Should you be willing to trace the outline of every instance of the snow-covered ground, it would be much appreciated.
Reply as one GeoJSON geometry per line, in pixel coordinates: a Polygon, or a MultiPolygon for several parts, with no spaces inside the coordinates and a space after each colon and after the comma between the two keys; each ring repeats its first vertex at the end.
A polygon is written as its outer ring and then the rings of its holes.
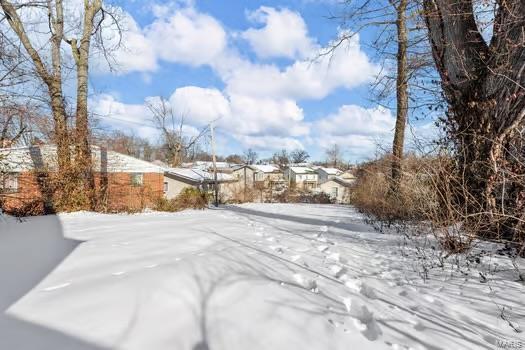
{"type": "Polygon", "coordinates": [[[77,213],[28,219],[21,223],[11,218],[0,220],[0,349],[182,349],[197,350],[272,349],[496,349],[506,345],[525,349],[524,333],[518,333],[511,327],[525,329],[525,286],[509,277],[511,273],[487,274],[487,268],[508,269],[508,262],[502,258],[487,257],[467,269],[435,268],[428,271],[428,279],[423,279],[425,263],[418,260],[415,247],[404,245],[401,235],[378,234],[352,209],[344,206],[277,204],[249,204],[202,211],[188,211],[172,214],[108,215],[77,213]],[[480,283],[480,270],[489,280],[480,283]]]}

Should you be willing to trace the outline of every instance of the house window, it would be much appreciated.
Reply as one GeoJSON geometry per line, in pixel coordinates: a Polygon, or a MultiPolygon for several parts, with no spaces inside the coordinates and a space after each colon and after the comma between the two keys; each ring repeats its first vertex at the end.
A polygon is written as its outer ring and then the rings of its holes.
{"type": "Polygon", "coordinates": [[[164,182],[164,190],[163,188],[164,193],[167,193],[169,189],[169,185],[168,182],[164,182]]]}
{"type": "Polygon", "coordinates": [[[18,184],[18,174],[0,174],[0,193],[13,193],[18,192],[19,185],[18,184]]]}
{"type": "Polygon", "coordinates": [[[331,196],[334,198],[337,198],[338,196],[338,187],[333,187],[331,192],[331,196]]]}
{"type": "Polygon", "coordinates": [[[132,186],[136,187],[140,187],[143,186],[144,180],[144,174],[142,173],[135,173],[131,174],[131,182],[132,186]]]}

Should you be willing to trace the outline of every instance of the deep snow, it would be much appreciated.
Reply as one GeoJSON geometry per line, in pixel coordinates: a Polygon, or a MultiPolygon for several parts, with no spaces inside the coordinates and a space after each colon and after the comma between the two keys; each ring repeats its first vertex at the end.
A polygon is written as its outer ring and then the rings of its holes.
{"type": "Polygon", "coordinates": [[[525,348],[524,333],[516,333],[508,324],[525,329],[525,285],[512,280],[505,258],[486,257],[469,269],[449,266],[428,270],[428,280],[421,277],[424,263],[417,259],[416,247],[404,245],[402,236],[376,233],[352,208],[341,206],[282,204],[249,204],[202,211],[188,211],[172,214],[109,215],[78,213],[28,219],[21,223],[9,217],[0,224],[0,349],[190,349],[194,350],[273,349],[496,349],[505,345],[525,348]],[[481,284],[479,272],[488,277],[488,282],[481,284]],[[495,267],[502,272],[490,275],[487,270],[495,267]]]}

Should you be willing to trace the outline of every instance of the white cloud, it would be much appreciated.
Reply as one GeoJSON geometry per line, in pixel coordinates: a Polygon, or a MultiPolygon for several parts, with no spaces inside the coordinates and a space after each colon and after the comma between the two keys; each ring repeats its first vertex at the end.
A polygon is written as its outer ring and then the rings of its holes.
{"type": "Polygon", "coordinates": [[[145,29],[146,36],[153,46],[158,56],[165,61],[181,63],[196,66],[207,64],[211,64],[217,56],[223,52],[227,44],[227,35],[221,24],[214,17],[198,12],[192,8],[186,8],[184,9],[179,9],[172,13],[157,10],[157,14],[161,16],[145,29]]]}
{"type": "Polygon", "coordinates": [[[241,95],[232,95],[230,98],[232,113],[231,119],[228,123],[230,128],[244,134],[256,134],[301,136],[308,133],[308,127],[302,123],[304,117],[303,111],[294,100],[286,99],[257,98],[241,95]]]}
{"type": "Polygon", "coordinates": [[[195,125],[204,125],[216,119],[218,126],[231,133],[250,135],[266,134],[300,136],[308,133],[308,126],[303,123],[303,111],[293,100],[285,99],[255,98],[242,95],[235,95],[227,96],[216,89],[189,86],[176,89],[170,98],[170,102],[177,114],[185,116],[187,120],[195,125]]]}
{"type": "Polygon", "coordinates": [[[125,130],[132,130],[138,135],[144,137],[154,137],[158,135],[157,130],[153,127],[151,114],[145,104],[126,104],[119,101],[109,94],[102,94],[91,100],[90,101],[91,110],[97,118],[98,116],[104,125],[109,125],[115,128],[125,130]]]}
{"type": "Polygon", "coordinates": [[[302,17],[297,13],[285,8],[278,10],[271,7],[263,6],[252,12],[248,13],[248,18],[254,22],[264,24],[263,28],[251,28],[241,33],[241,37],[247,40],[251,47],[259,57],[264,58],[276,57],[297,58],[303,58],[311,54],[314,50],[315,45],[313,40],[309,37],[307,27],[302,17]]]}
{"type": "Polygon", "coordinates": [[[219,90],[215,89],[204,88],[193,86],[187,86],[176,89],[170,98],[170,102],[176,114],[187,117],[191,121],[197,125],[201,126],[219,118],[228,118],[231,114],[230,106],[229,102],[219,90]]]}
{"type": "MultiPolygon", "coordinates": [[[[151,42],[145,37],[140,28],[131,15],[124,13],[119,25],[123,27],[122,36],[122,46],[118,48],[114,55],[117,73],[127,73],[135,71],[142,72],[151,72],[157,70],[157,59],[151,42]]],[[[117,31],[113,30],[109,35],[113,35],[108,39],[113,45],[117,45],[118,35],[117,31]]],[[[100,56],[99,60],[104,59],[100,56]]]]}
{"type": "Polygon", "coordinates": [[[364,52],[360,49],[358,36],[355,36],[352,40],[335,51],[332,55],[320,57],[314,60],[300,60],[282,69],[275,65],[265,64],[254,64],[247,62],[233,66],[227,74],[223,74],[223,80],[227,83],[227,92],[262,97],[284,97],[296,99],[322,99],[339,87],[344,87],[349,89],[370,81],[378,73],[379,68],[370,61],[364,52]]]}
{"type": "Polygon", "coordinates": [[[370,136],[377,135],[386,135],[391,133],[395,125],[395,118],[388,109],[381,107],[366,109],[362,107],[354,105],[344,105],[339,108],[337,113],[328,116],[320,120],[316,124],[316,129],[319,133],[323,133],[337,136],[354,135],[370,136]]]}
{"type": "Polygon", "coordinates": [[[354,160],[372,156],[379,145],[389,147],[392,139],[393,129],[395,125],[395,118],[389,110],[381,107],[368,109],[354,105],[342,105],[336,113],[327,116],[316,121],[312,127],[313,133],[307,140],[308,145],[314,145],[322,149],[326,149],[335,144],[340,145],[345,152],[345,157],[354,160]]]}
{"type": "Polygon", "coordinates": [[[269,152],[278,150],[283,149],[293,150],[294,149],[304,149],[303,144],[297,139],[289,137],[269,136],[270,135],[262,136],[237,135],[233,135],[236,140],[241,144],[244,149],[251,148],[264,151],[269,151],[269,152]]]}
{"type": "MultiPolygon", "coordinates": [[[[152,56],[129,57],[127,70],[150,71],[156,69],[158,60],[179,63],[193,66],[208,65],[224,83],[224,88],[188,86],[177,88],[170,97],[169,101],[176,114],[184,117],[187,128],[200,128],[215,119],[221,135],[229,135],[243,146],[268,151],[282,149],[303,148],[304,143],[318,150],[337,143],[346,148],[350,155],[357,157],[374,151],[378,137],[390,137],[395,122],[390,112],[381,108],[367,109],[356,106],[343,106],[335,113],[313,122],[306,122],[298,101],[308,99],[322,99],[340,87],[349,89],[370,81],[378,71],[378,67],[370,61],[359,45],[359,37],[355,36],[345,47],[341,47],[331,55],[312,60],[306,58],[319,50],[314,40],[308,37],[307,27],[300,15],[289,10],[262,7],[250,14],[252,20],[263,24],[263,28],[251,28],[241,34],[250,44],[260,58],[285,57],[295,59],[294,63],[284,66],[268,63],[253,62],[240,54],[228,39],[228,34],[219,21],[209,15],[198,12],[192,4],[178,1],[174,6],[155,5],[153,9],[155,20],[142,30],[133,20],[129,25],[138,51],[147,50],[152,56]]],[[[96,113],[114,118],[113,123],[139,130],[142,135],[153,132],[139,124],[151,122],[151,116],[144,104],[124,104],[108,95],[102,95],[95,103],[96,113]],[[116,119],[125,120],[121,125],[116,119]]],[[[125,52],[120,59],[127,61],[125,52]]]]}

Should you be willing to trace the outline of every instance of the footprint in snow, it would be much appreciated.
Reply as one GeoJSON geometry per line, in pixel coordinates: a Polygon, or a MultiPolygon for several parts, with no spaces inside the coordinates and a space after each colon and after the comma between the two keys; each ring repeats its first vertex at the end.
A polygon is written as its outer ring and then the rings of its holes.
{"type": "Polygon", "coordinates": [[[284,253],[283,247],[279,246],[269,246],[270,249],[275,251],[276,252],[280,254],[284,253]]]}
{"type": "Polygon", "coordinates": [[[56,290],[61,289],[67,287],[72,284],[70,282],[66,282],[58,285],[48,287],[43,289],[43,291],[47,292],[56,290]]]}
{"type": "Polygon", "coordinates": [[[374,316],[373,312],[371,312],[365,304],[357,300],[347,297],[342,297],[343,303],[348,313],[353,319],[355,328],[361,332],[368,340],[373,341],[378,339],[382,335],[382,331],[377,322],[374,316]]]}
{"type": "Polygon", "coordinates": [[[328,322],[333,326],[336,328],[338,328],[344,325],[344,323],[330,319],[328,319],[328,322]]]}
{"type": "Polygon", "coordinates": [[[413,349],[409,347],[404,345],[394,343],[386,342],[384,343],[388,345],[394,350],[408,350],[413,349]]]}
{"type": "Polygon", "coordinates": [[[301,274],[297,273],[293,275],[293,278],[297,284],[298,284],[302,287],[316,293],[318,292],[318,289],[317,282],[313,279],[304,276],[301,274]]]}
{"type": "Polygon", "coordinates": [[[346,258],[340,256],[340,253],[331,253],[333,254],[329,254],[326,258],[328,260],[345,264],[348,262],[346,258]]]}
{"type": "Polygon", "coordinates": [[[298,252],[302,253],[307,252],[311,250],[311,248],[307,247],[298,247],[293,249],[297,252],[298,252]]]}
{"type": "Polygon", "coordinates": [[[320,252],[324,252],[328,250],[329,248],[329,247],[325,245],[320,245],[322,246],[318,246],[317,248],[320,252]]]}
{"type": "Polygon", "coordinates": [[[333,276],[338,279],[344,278],[343,277],[347,273],[347,269],[338,265],[331,265],[330,267],[330,271],[333,276]]]}
{"type": "Polygon", "coordinates": [[[350,289],[361,294],[362,295],[370,299],[374,299],[377,297],[376,294],[375,289],[369,286],[368,284],[364,283],[359,279],[349,279],[345,282],[345,286],[350,289]]]}
{"type": "Polygon", "coordinates": [[[399,296],[406,297],[408,296],[408,292],[406,290],[402,290],[402,291],[398,293],[399,296]]]}
{"type": "Polygon", "coordinates": [[[298,261],[301,257],[301,255],[294,255],[290,257],[290,259],[293,263],[294,262],[298,261]]]}

